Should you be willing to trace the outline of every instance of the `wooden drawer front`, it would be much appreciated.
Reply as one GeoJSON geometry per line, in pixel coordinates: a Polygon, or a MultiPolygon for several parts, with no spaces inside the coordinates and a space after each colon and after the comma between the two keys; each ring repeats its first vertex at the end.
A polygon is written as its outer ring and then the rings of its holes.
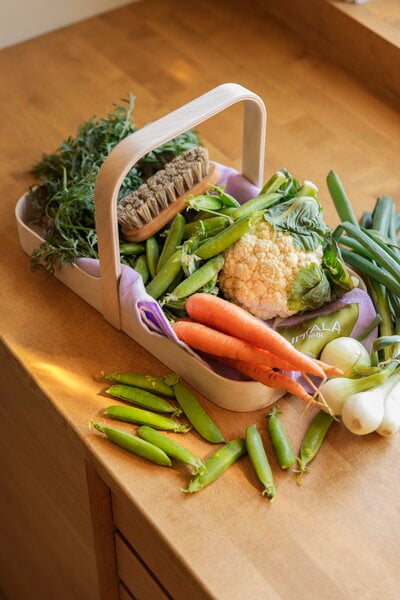
{"type": "Polygon", "coordinates": [[[188,566],[183,563],[176,555],[173,548],[168,543],[150,523],[144,519],[134,504],[122,500],[112,493],[113,521],[116,527],[122,534],[137,555],[159,582],[170,596],[175,600],[207,600],[212,597],[188,566]]]}
{"type": "Polygon", "coordinates": [[[167,600],[170,598],[162,589],[152,575],[120,535],[116,531],[115,538],[115,542],[117,561],[117,565],[119,577],[136,600],[167,600]]]}

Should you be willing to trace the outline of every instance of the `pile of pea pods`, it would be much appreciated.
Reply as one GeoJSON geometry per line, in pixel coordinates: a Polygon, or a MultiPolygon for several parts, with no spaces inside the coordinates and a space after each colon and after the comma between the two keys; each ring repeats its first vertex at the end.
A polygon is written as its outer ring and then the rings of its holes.
{"type": "MultiPolygon", "coordinates": [[[[111,385],[104,391],[107,395],[127,403],[109,406],[102,411],[103,415],[112,420],[129,422],[138,425],[137,435],[92,420],[90,425],[118,446],[155,464],[170,467],[174,459],[192,467],[191,478],[185,492],[194,494],[213,482],[241,457],[247,454],[262,489],[260,493],[271,501],[276,497],[276,491],[271,466],[260,434],[255,424],[248,425],[243,437],[226,441],[220,430],[194,394],[183,384],[179,375],[172,373],[162,377],[138,373],[116,373],[102,375],[111,385]],[[206,461],[195,455],[187,448],[169,438],[167,432],[188,433],[193,428],[202,438],[213,444],[222,444],[206,461]],[[183,413],[189,424],[183,424],[177,420],[183,413]]],[[[267,414],[267,429],[279,467],[284,470],[297,466],[294,472],[298,474],[297,481],[301,485],[301,477],[310,463],[316,456],[333,421],[333,417],[321,409],[311,421],[303,439],[297,459],[278,410],[275,405],[267,414]]]]}
{"type": "Polygon", "coordinates": [[[132,267],[140,274],[148,294],[160,303],[167,318],[173,321],[177,317],[185,316],[185,298],[196,292],[218,293],[218,275],[224,264],[224,251],[242,237],[250,228],[256,217],[257,210],[276,200],[277,194],[265,194],[242,205],[232,196],[226,193],[222,187],[212,186],[209,193],[187,199],[185,211],[177,214],[168,226],[155,235],[140,243],[122,243],[119,247],[121,262],[132,267]]]}

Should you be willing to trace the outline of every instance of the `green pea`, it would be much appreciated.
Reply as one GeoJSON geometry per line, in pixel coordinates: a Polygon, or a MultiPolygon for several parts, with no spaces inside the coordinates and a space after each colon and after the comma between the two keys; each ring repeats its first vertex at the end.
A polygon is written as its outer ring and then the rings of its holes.
{"type": "Polygon", "coordinates": [[[307,429],[300,448],[300,455],[297,459],[299,468],[296,472],[299,474],[297,481],[300,486],[301,484],[301,476],[307,469],[308,464],[315,458],[318,453],[324,439],[328,431],[334,420],[333,416],[320,409],[312,420],[307,429]]]}
{"type": "Polygon", "coordinates": [[[287,469],[293,466],[295,462],[295,455],[292,446],[288,437],[284,426],[279,416],[281,413],[277,407],[273,407],[271,411],[268,414],[268,430],[278,463],[281,469],[287,469]]]}
{"type": "Polygon", "coordinates": [[[163,246],[157,265],[157,272],[161,271],[160,270],[171,256],[175,253],[183,238],[183,233],[185,224],[185,220],[184,216],[179,212],[175,217],[172,222],[163,246]]]}
{"type": "Polygon", "coordinates": [[[264,487],[262,495],[267,497],[272,501],[274,500],[276,493],[272,472],[266,452],[263,444],[261,436],[258,431],[256,425],[251,425],[247,427],[245,437],[246,446],[250,461],[259,480],[264,487]]]}
{"type": "Polygon", "coordinates": [[[181,261],[182,255],[182,248],[178,248],[168,259],[163,266],[157,273],[155,277],[147,284],[146,289],[147,293],[155,299],[160,298],[166,291],[182,269],[182,265],[181,261]]]}
{"type": "Polygon", "coordinates": [[[104,415],[113,419],[135,423],[141,425],[148,425],[157,429],[181,433],[185,433],[191,429],[189,426],[179,424],[169,418],[162,415],[151,412],[147,410],[129,406],[113,405],[103,410],[104,415]]]}
{"type": "Polygon", "coordinates": [[[106,380],[143,389],[152,392],[171,398],[175,398],[173,387],[180,379],[180,376],[174,373],[171,373],[163,377],[148,375],[149,374],[133,373],[112,373],[110,374],[103,374],[103,376],[106,380]]]}
{"type": "Polygon", "coordinates": [[[148,268],[150,273],[150,277],[153,278],[155,277],[157,270],[157,265],[159,258],[159,248],[158,243],[155,237],[151,237],[146,240],[145,247],[148,268]]]}
{"type": "Polygon", "coordinates": [[[266,193],[248,201],[236,209],[231,215],[231,216],[235,221],[239,219],[243,218],[255,213],[266,209],[275,204],[282,198],[282,194],[276,193],[266,193]]]}
{"type": "Polygon", "coordinates": [[[119,249],[120,254],[131,255],[140,255],[145,253],[145,247],[143,244],[132,242],[128,243],[126,243],[120,244],[119,249]]]}
{"type": "Polygon", "coordinates": [[[245,233],[249,231],[255,217],[252,215],[245,218],[238,220],[218,234],[214,237],[206,239],[195,252],[197,256],[202,259],[208,259],[222,252],[242,237],[245,233]]]}
{"type": "Polygon", "coordinates": [[[112,442],[122,448],[127,450],[133,454],[138,455],[159,465],[166,466],[171,466],[171,461],[167,454],[160,448],[136,436],[115,428],[106,426],[95,422],[91,422],[91,425],[97,430],[101,432],[112,442]]]}
{"type": "Polygon", "coordinates": [[[139,273],[142,278],[144,286],[146,284],[150,276],[149,268],[148,268],[146,256],[144,254],[139,256],[136,260],[134,265],[134,269],[139,273]]]}
{"type": "Polygon", "coordinates": [[[164,399],[148,391],[121,384],[116,384],[109,387],[105,392],[109,395],[121,399],[152,411],[163,413],[174,413],[172,414],[178,416],[183,412],[178,408],[177,408],[164,399]]]}
{"type": "Polygon", "coordinates": [[[170,300],[174,301],[185,298],[191,295],[207,284],[210,280],[214,280],[215,276],[219,273],[224,263],[224,258],[222,254],[219,254],[209,260],[190,276],[185,279],[172,291],[168,297],[170,300]]]}
{"type": "Polygon", "coordinates": [[[237,438],[227,443],[216,451],[212,456],[205,461],[205,470],[202,474],[197,475],[190,481],[187,489],[183,490],[188,493],[194,493],[199,491],[213,482],[237,460],[247,452],[245,440],[242,438],[237,438]]]}
{"type": "Polygon", "coordinates": [[[138,429],[138,434],[140,437],[163,450],[168,456],[193,467],[192,475],[201,474],[205,469],[205,465],[203,460],[195,455],[187,449],[176,443],[164,434],[159,432],[148,426],[140,426],[138,429]]]}
{"type": "Polygon", "coordinates": [[[185,415],[194,428],[203,438],[212,443],[221,443],[225,441],[219,429],[210,417],[193,393],[181,383],[177,383],[174,387],[175,396],[185,415]]]}

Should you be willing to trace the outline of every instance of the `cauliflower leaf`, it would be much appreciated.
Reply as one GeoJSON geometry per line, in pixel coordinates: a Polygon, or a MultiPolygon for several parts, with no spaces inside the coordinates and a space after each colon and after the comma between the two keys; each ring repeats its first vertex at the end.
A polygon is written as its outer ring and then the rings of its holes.
{"type": "Polygon", "coordinates": [[[297,313],[307,310],[314,310],[331,301],[332,296],[330,283],[323,269],[316,262],[299,270],[293,280],[292,287],[288,297],[288,305],[291,310],[297,313]]]}
{"type": "Polygon", "coordinates": [[[322,207],[316,198],[309,196],[296,196],[286,201],[278,204],[271,207],[264,212],[264,218],[275,230],[279,230],[291,235],[295,246],[303,250],[314,250],[323,244],[325,238],[328,234],[329,230],[322,217],[322,207]]]}

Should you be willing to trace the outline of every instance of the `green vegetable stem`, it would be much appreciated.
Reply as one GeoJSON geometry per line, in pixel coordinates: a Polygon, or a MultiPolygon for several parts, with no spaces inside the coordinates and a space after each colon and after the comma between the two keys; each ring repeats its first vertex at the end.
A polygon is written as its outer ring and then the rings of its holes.
{"type": "Polygon", "coordinates": [[[91,426],[102,433],[112,442],[118,446],[159,465],[166,466],[171,466],[171,461],[167,454],[160,448],[136,436],[115,428],[106,426],[92,421],[91,426]]]}

